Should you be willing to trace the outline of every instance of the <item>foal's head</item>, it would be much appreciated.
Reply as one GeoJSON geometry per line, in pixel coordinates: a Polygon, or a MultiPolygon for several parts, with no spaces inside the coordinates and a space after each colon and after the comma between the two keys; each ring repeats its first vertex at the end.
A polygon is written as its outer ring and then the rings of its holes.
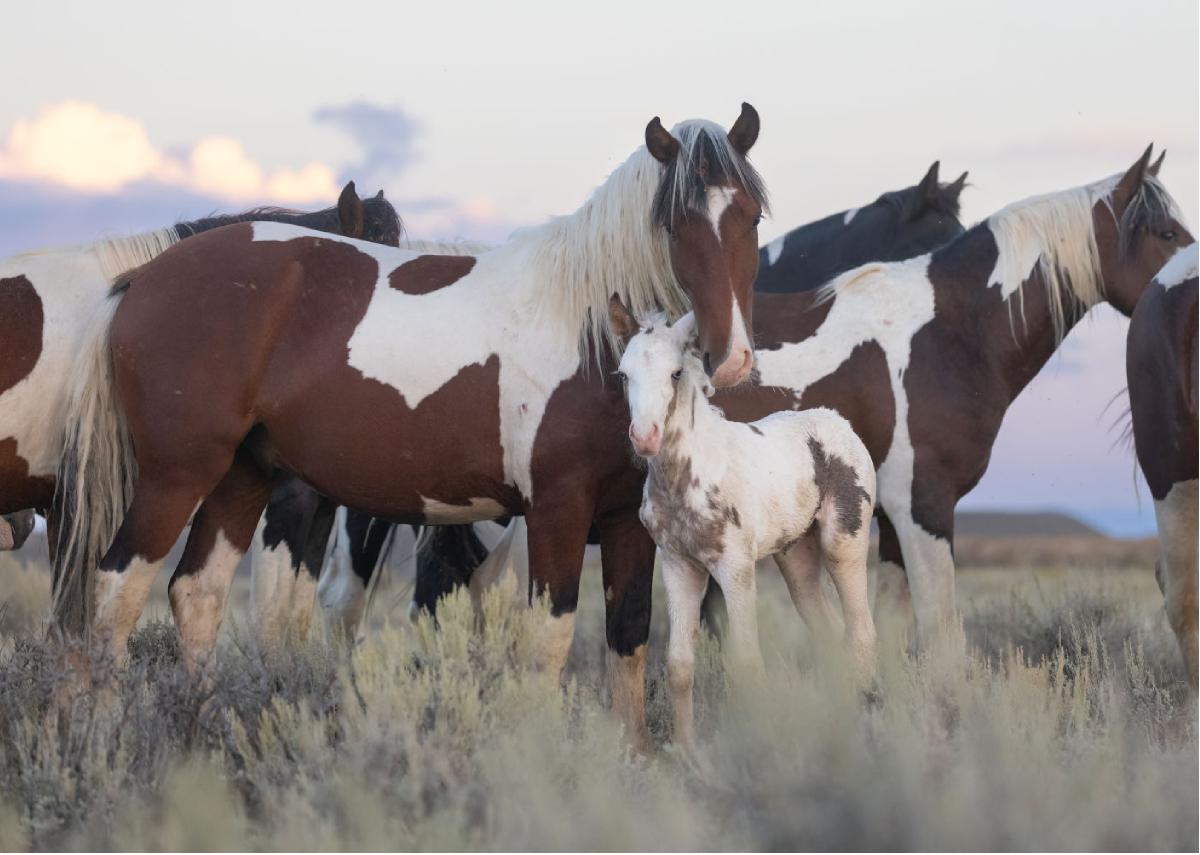
{"type": "Polygon", "coordinates": [[[687,121],[668,132],[656,116],[646,127],[645,140],[648,151],[666,167],[653,206],[654,223],[670,235],[670,258],[674,275],[692,302],[699,330],[699,347],[704,368],[717,386],[735,385],[748,376],[753,364],[752,327],[752,292],[758,266],[758,225],[767,202],[762,180],[745,159],[758,136],[760,124],[756,110],[744,103],[739,117],[727,134],[711,122],[687,121]]]}
{"type": "Polygon", "coordinates": [[[618,369],[631,415],[629,435],[636,453],[649,459],[659,453],[666,426],[679,400],[687,398],[684,393],[698,389],[708,397],[714,390],[706,375],[696,344],[696,326],[694,314],[690,311],[672,325],[661,312],[641,322],[637,321],[615,297],[610,303],[610,322],[613,328],[627,343],[618,369]]]}
{"type": "Polygon", "coordinates": [[[1131,314],[1140,296],[1154,276],[1174,253],[1196,240],[1182,221],[1176,204],[1157,177],[1165,152],[1152,164],[1152,145],[1135,164],[1117,181],[1107,199],[1109,211],[1097,206],[1094,215],[1097,244],[1105,299],[1125,315],[1131,314]]]}

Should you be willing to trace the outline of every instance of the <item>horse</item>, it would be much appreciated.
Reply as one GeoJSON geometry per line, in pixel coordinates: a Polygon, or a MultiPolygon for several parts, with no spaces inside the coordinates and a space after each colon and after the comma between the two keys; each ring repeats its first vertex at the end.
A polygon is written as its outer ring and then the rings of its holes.
{"type": "Polygon", "coordinates": [[[642,472],[628,460],[623,397],[608,370],[620,345],[607,327],[607,300],[615,291],[636,310],[695,308],[703,365],[716,385],[736,384],[751,372],[752,287],[758,260],[757,228],[767,202],[763,183],[745,157],[758,137],[759,115],[747,103],[728,132],[708,120],[688,120],[668,132],[656,117],[645,127],[644,142],[575,213],[522,232],[496,250],[474,257],[430,256],[269,222],[235,225],[201,234],[121,277],[81,347],[61,479],[71,501],[60,568],[92,589],[94,645],[119,660],[168,550],[190,517],[194,522],[169,591],[185,661],[195,668],[209,662],[236,563],[247,548],[277,472],[292,473],[338,503],[402,523],[455,523],[521,513],[529,523],[531,596],[547,596],[550,607],[539,663],[551,673],[561,673],[573,632],[581,557],[593,518],[601,529],[614,703],[635,743],[645,742],[644,671],[654,547],[637,518],[642,472]]]}
{"type": "Polygon", "coordinates": [[[955,504],[983,477],[1006,410],[1050,358],[1068,331],[1094,304],[1103,301],[1129,316],[1151,277],[1177,249],[1193,240],[1173,199],[1156,177],[1164,159],[1151,163],[1149,150],[1125,172],[1084,186],[1013,203],[934,251],[905,261],[869,264],[844,273],[814,292],[754,295],[756,367],[750,382],[717,393],[713,401],[730,419],[751,422],[779,410],[827,406],[847,418],[870,451],[877,468],[880,564],[875,615],[916,613],[919,643],[931,641],[955,620],[953,542],[955,504]]]}
{"type": "Polygon", "coordinates": [[[939,184],[940,162],[935,161],[916,185],[882,194],[871,204],[834,214],[794,229],[776,238],[760,249],[759,273],[755,283],[756,292],[787,293],[815,289],[842,272],[869,262],[901,260],[925,253],[960,235],[964,230],[958,219],[960,195],[966,184],[967,171],[949,184],[939,184]]]}
{"type": "MultiPolygon", "coordinates": [[[[840,212],[794,229],[759,249],[759,271],[754,288],[760,292],[792,292],[813,290],[837,274],[868,261],[900,260],[930,251],[964,232],[958,217],[960,195],[966,184],[967,172],[948,184],[938,183],[940,163],[935,161],[915,186],[882,193],[875,202],[860,208],[840,212]]],[[[488,551],[480,539],[496,541],[493,522],[459,527],[442,527],[432,538],[423,541],[417,557],[416,580],[410,613],[435,612],[438,599],[460,585],[470,585],[476,593],[484,584],[472,582],[474,573],[488,551]]],[[[349,540],[345,559],[330,561],[322,572],[320,601],[334,624],[353,636],[380,556],[379,547],[365,541],[366,532],[373,531],[369,518],[360,520],[352,510],[346,518],[351,524],[336,536],[349,540]]],[[[518,519],[503,542],[523,541],[526,535],[523,522],[518,519]]],[[[707,617],[719,602],[720,589],[712,585],[704,603],[707,617]]],[[[498,575],[521,556],[507,553],[496,558],[498,575]]],[[[589,548],[599,544],[598,531],[589,532],[589,548]]],[[[527,567],[513,567],[521,579],[527,579],[527,567]]]]}
{"type": "Polygon", "coordinates": [[[1156,578],[1165,598],[1167,616],[1178,641],[1193,691],[1198,685],[1197,628],[1197,479],[1198,475],[1197,364],[1198,260],[1197,243],[1177,252],[1153,280],[1133,311],[1127,339],[1127,382],[1135,453],[1154,500],[1161,556],[1156,566],[1156,578]]]}
{"type": "Polygon", "coordinates": [[[687,751],[694,748],[692,699],[695,643],[705,588],[711,578],[719,583],[728,604],[731,654],[737,669],[765,675],[757,628],[756,562],[773,556],[797,610],[811,628],[828,636],[834,624],[820,584],[823,565],[833,579],[843,607],[847,640],[862,678],[874,673],[876,635],[868,600],[867,565],[876,483],[874,464],[868,451],[845,418],[826,408],[777,412],[751,423],[731,422],[706,400],[715,392],[691,347],[695,321],[690,313],[671,326],[661,313],[639,321],[614,297],[609,309],[612,327],[628,340],[618,368],[630,410],[629,436],[635,452],[649,463],[639,516],[660,549],[670,626],[667,665],[674,705],[675,741],[687,751]]]}
{"type": "MultiPolygon", "coordinates": [[[[188,237],[230,223],[270,219],[330,230],[339,229],[339,209],[348,213],[358,198],[352,181],[342,192],[338,206],[308,214],[277,208],[258,208],[235,215],[215,215],[199,220],[182,222],[156,231],[82,245],[24,252],[0,262],[0,514],[34,509],[49,510],[53,507],[70,395],[73,357],[95,311],[105,304],[111,280],[128,268],[142,264],[188,237]]],[[[384,241],[400,232],[399,217],[381,194],[360,204],[359,216],[365,234],[384,241]]],[[[64,629],[82,629],[82,615],[59,614],[64,629]]],[[[48,515],[50,549],[55,550],[58,526],[55,512],[48,515]]]]}

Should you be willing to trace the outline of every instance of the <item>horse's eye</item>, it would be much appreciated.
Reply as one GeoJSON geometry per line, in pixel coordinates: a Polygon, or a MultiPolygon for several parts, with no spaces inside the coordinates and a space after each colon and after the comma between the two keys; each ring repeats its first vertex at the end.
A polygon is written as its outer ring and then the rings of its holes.
{"type": "Polygon", "coordinates": [[[677,382],[681,378],[682,374],[682,369],[676,369],[672,374],[672,380],[677,382]]]}
{"type": "Polygon", "coordinates": [[[758,214],[754,219],[752,224],[753,228],[757,228],[760,224],[762,220],[762,214],[758,214]]]}
{"type": "Polygon", "coordinates": [[[1168,230],[1160,233],[1160,238],[1167,242],[1174,241],[1176,237],[1176,233],[1172,230],[1168,230]]]}
{"type": "Polygon", "coordinates": [[[626,374],[622,371],[618,371],[614,372],[622,384],[627,384],[628,378],[626,374]]]}

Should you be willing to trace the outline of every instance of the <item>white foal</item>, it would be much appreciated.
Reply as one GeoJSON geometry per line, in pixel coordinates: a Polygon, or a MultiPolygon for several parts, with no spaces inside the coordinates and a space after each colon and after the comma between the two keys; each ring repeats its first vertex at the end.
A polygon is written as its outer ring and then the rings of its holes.
{"type": "Polygon", "coordinates": [[[661,315],[639,325],[618,301],[609,306],[613,329],[630,338],[619,366],[631,415],[629,432],[635,451],[649,463],[640,517],[660,548],[670,621],[668,668],[674,705],[675,741],[686,749],[694,745],[692,702],[695,639],[707,577],[711,574],[722,588],[728,607],[731,654],[736,668],[763,672],[756,620],[755,565],[759,558],[773,556],[787,583],[794,604],[807,625],[821,635],[833,632],[832,612],[820,588],[822,564],[830,573],[842,603],[846,636],[862,678],[874,674],[876,634],[868,603],[866,566],[876,487],[875,469],[867,449],[844,418],[828,409],[776,413],[749,425],[732,422],[706,400],[713,390],[693,346],[694,320],[690,312],[671,327],[661,315]]]}

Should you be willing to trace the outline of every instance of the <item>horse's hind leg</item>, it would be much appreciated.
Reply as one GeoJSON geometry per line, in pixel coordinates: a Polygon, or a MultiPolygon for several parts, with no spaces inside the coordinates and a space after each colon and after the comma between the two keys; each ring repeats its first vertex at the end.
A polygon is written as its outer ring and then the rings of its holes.
{"type": "Polygon", "coordinates": [[[855,531],[844,530],[838,514],[829,514],[827,520],[821,524],[820,546],[823,562],[831,577],[838,592],[845,624],[846,639],[861,678],[874,677],[877,665],[877,638],[868,598],[867,562],[870,547],[869,538],[869,509],[855,531]]]}
{"type": "Polygon", "coordinates": [[[93,631],[96,642],[105,648],[118,663],[124,660],[127,641],[143,610],[153,583],[170,550],[194,511],[211,488],[213,482],[199,483],[194,479],[168,476],[147,466],[139,474],[135,483],[133,499],[111,545],[97,566],[94,596],[95,612],[93,631]]]}
{"type": "Polygon", "coordinates": [[[183,557],[170,582],[169,597],[179,633],[185,664],[194,669],[210,661],[237,565],[247,549],[270,492],[270,480],[246,453],[238,452],[230,468],[212,493],[204,500],[195,516],[183,557]]]}
{"type": "Polygon", "coordinates": [[[775,555],[775,561],[783,576],[795,607],[808,628],[823,644],[835,635],[836,616],[822,588],[821,579],[823,571],[818,527],[814,527],[786,550],[775,555]]]}
{"type": "Polygon", "coordinates": [[[1162,556],[1158,568],[1159,585],[1164,594],[1166,612],[1171,626],[1176,635],[1186,667],[1188,679],[1193,689],[1197,689],[1198,671],[1197,622],[1198,597],[1197,592],[1197,531],[1196,526],[1198,499],[1197,481],[1193,480],[1175,483],[1165,498],[1155,502],[1155,506],[1162,556]]]}

